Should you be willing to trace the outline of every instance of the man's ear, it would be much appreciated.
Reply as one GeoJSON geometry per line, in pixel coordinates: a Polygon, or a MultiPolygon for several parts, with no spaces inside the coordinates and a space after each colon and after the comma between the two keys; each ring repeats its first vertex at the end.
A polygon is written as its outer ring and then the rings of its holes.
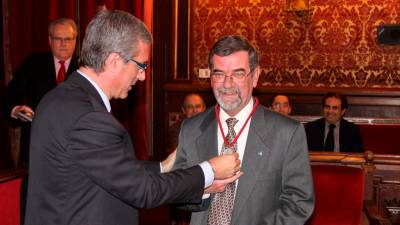
{"type": "Polygon", "coordinates": [[[254,89],[257,85],[260,73],[260,68],[261,67],[257,66],[253,73],[252,80],[254,89]]]}
{"type": "Polygon", "coordinates": [[[104,70],[109,72],[114,73],[118,70],[119,70],[122,60],[123,61],[120,55],[116,53],[111,53],[106,59],[104,63],[104,70]]]}

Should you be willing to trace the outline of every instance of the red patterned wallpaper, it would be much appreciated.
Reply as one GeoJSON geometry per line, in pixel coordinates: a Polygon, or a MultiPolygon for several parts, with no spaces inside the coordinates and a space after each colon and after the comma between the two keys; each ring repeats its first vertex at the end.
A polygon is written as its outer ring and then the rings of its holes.
{"type": "MultiPolygon", "coordinates": [[[[310,24],[306,25],[295,15],[286,13],[286,0],[191,0],[191,56],[193,64],[191,68],[194,75],[198,73],[198,68],[207,68],[207,54],[213,43],[223,35],[232,34],[244,35],[259,50],[261,57],[260,63],[262,68],[263,74],[259,83],[263,86],[290,87],[325,87],[400,88],[400,46],[384,46],[376,44],[376,31],[377,25],[393,23],[400,23],[400,0],[310,0],[313,13],[310,24]]],[[[195,75],[194,83],[204,82],[195,75]]]]}

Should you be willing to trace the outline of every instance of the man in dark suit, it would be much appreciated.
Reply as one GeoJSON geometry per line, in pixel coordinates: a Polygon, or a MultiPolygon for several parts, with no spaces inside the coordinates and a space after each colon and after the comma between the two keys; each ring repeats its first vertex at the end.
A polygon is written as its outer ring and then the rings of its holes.
{"type": "MultiPolygon", "coordinates": [[[[77,57],[74,53],[76,44],[77,30],[76,23],[71,19],[65,18],[61,18],[51,22],[48,29],[48,39],[51,50],[51,52],[32,54],[27,57],[17,70],[14,77],[7,86],[5,93],[5,116],[10,119],[11,125],[15,127],[21,126],[21,132],[19,154],[19,163],[22,168],[28,169],[29,157],[30,124],[29,120],[33,117],[36,107],[41,99],[46,93],[57,85],[57,81],[60,82],[79,67],[77,57]],[[27,119],[23,115],[29,116],[27,119]],[[60,63],[63,63],[64,69],[60,63]]],[[[21,189],[21,224],[23,224],[25,211],[27,187],[27,176],[22,180],[21,189]]]]}
{"type": "Polygon", "coordinates": [[[164,203],[179,202],[200,202],[203,192],[209,193],[223,190],[226,184],[235,180],[242,174],[238,172],[240,165],[237,154],[229,157],[216,157],[187,169],[163,174],[159,172],[168,170],[164,163],[150,162],[138,161],[135,156],[131,140],[128,133],[118,121],[111,114],[110,99],[126,98],[130,89],[138,80],[143,81],[150,51],[151,35],[143,23],[132,15],[121,11],[111,11],[103,10],[98,13],[88,25],[82,47],[79,70],[71,74],[69,79],[48,93],[42,100],[38,106],[32,123],[29,171],[30,175],[26,219],[25,225],[42,225],[46,224],[69,225],[137,225],[137,208],[157,206],[164,203]]]}
{"type": "Polygon", "coordinates": [[[200,212],[192,212],[191,225],[221,224],[242,225],[252,225],[267,224],[272,225],[303,224],[312,213],[314,205],[313,187],[304,128],[300,123],[258,104],[258,100],[252,96],[252,90],[256,87],[260,73],[258,61],[258,54],[248,41],[238,36],[224,36],[214,45],[209,54],[209,66],[211,73],[211,86],[218,104],[202,113],[183,122],[180,134],[176,160],[174,168],[187,168],[210,157],[231,152],[238,152],[242,163],[242,170],[244,174],[236,184],[228,185],[225,192],[213,195],[205,199],[202,204],[183,206],[192,211],[205,210],[200,212]]]}
{"type": "Polygon", "coordinates": [[[17,115],[21,112],[32,118],[36,107],[41,99],[46,93],[57,85],[57,76],[61,66],[58,61],[64,61],[65,76],[67,76],[78,68],[78,62],[77,57],[74,53],[76,44],[77,30],[77,26],[73,20],[65,18],[61,18],[51,22],[49,26],[49,34],[48,38],[51,52],[32,54],[27,57],[19,67],[16,72],[14,77],[7,86],[5,94],[5,115],[13,120],[13,124],[22,126],[20,157],[20,161],[23,167],[28,168],[28,156],[30,123],[24,118],[17,115]]]}
{"type": "Polygon", "coordinates": [[[337,93],[327,93],[324,97],[322,103],[324,117],[320,119],[310,122],[305,125],[309,150],[314,151],[324,151],[347,152],[363,152],[363,147],[362,140],[359,129],[357,125],[348,121],[343,118],[348,107],[348,103],[346,97],[337,93]]]}

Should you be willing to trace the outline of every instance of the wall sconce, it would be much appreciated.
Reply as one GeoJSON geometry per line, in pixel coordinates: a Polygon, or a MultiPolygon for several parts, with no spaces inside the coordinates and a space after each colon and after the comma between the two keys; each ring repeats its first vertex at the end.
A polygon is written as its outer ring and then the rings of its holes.
{"type": "Polygon", "coordinates": [[[299,18],[305,25],[309,25],[311,22],[311,18],[313,13],[313,9],[309,7],[309,0],[286,0],[286,9],[285,11],[287,15],[286,18],[286,22],[289,26],[292,22],[289,22],[289,18],[290,14],[292,14],[299,18]]]}

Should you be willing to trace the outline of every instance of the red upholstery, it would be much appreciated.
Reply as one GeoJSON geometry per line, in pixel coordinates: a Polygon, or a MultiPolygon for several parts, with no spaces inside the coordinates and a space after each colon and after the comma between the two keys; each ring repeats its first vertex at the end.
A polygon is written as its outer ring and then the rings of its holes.
{"type": "Polygon", "coordinates": [[[306,224],[309,225],[360,225],[363,205],[364,187],[364,174],[362,169],[348,166],[328,165],[312,165],[312,170],[316,202],[313,214],[306,224]]]}
{"type": "Polygon", "coordinates": [[[399,139],[400,129],[400,125],[398,124],[391,125],[387,124],[382,125],[378,124],[359,124],[361,135],[363,139],[364,149],[366,151],[371,151],[377,154],[400,154],[400,143],[399,139]]]}
{"type": "Polygon", "coordinates": [[[20,225],[20,188],[22,179],[18,178],[7,182],[0,183],[0,225],[20,225]]]}

